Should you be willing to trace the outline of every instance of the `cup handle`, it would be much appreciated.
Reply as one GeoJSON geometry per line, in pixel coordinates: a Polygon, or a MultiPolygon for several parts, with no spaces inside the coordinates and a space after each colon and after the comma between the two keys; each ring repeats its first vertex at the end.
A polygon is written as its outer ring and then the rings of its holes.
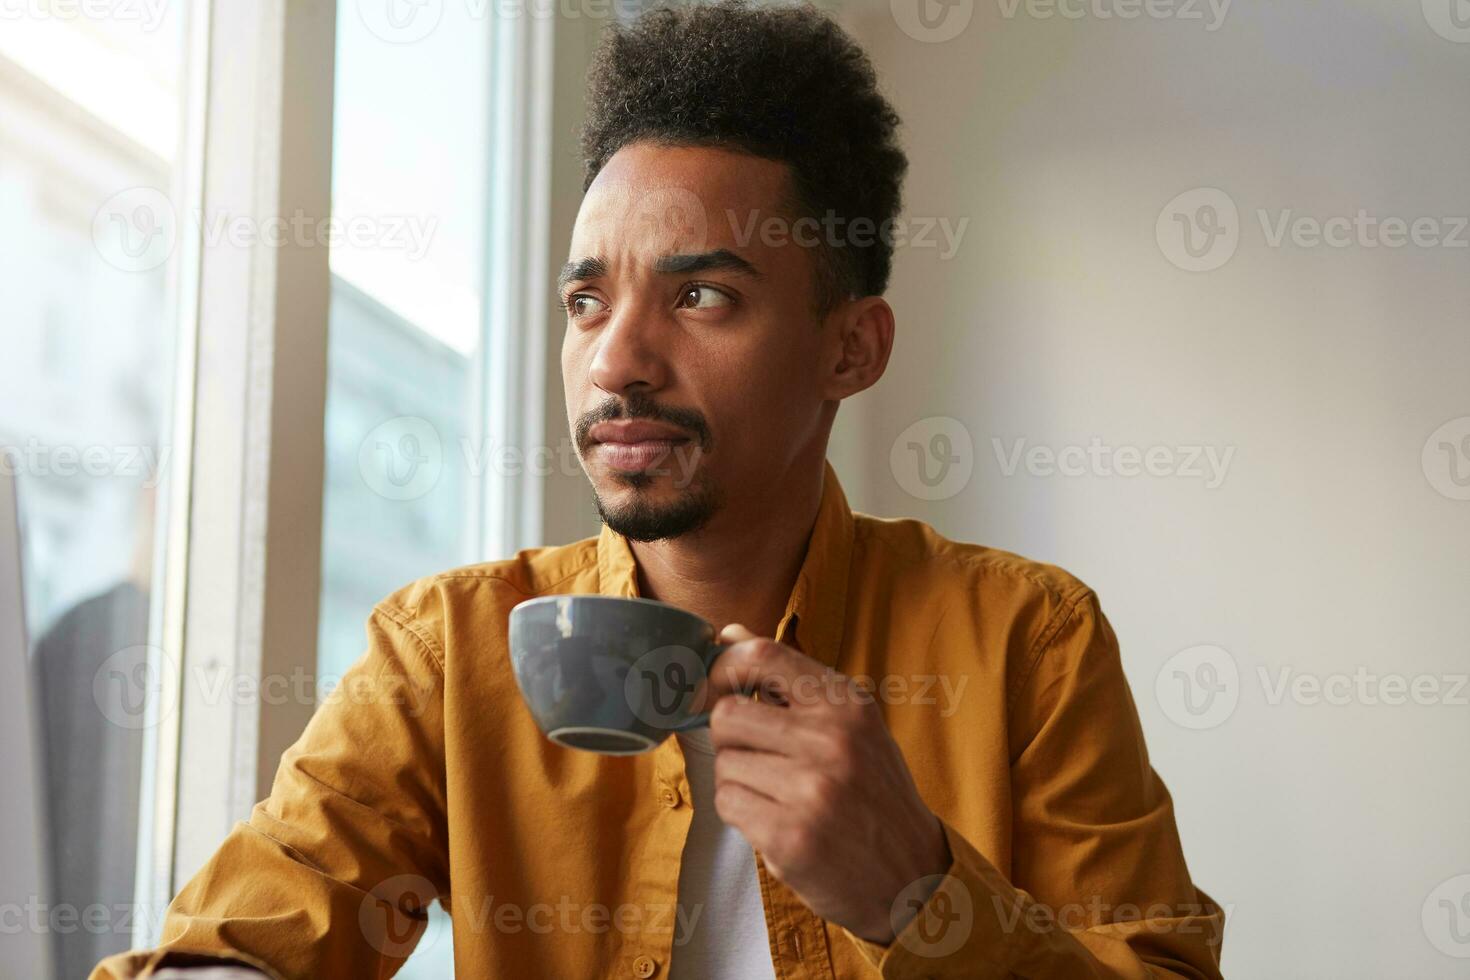
{"type": "MultiPolygon", "coordinates": [[[[692,716],[688,719],[672,726],[669,730],[673,732],[682,732],[698,728],[705,728],[709,726],[710,712],[704,711],[692,716]]],[[[733,644],[713,642],[709,645],[713,652],[708,661],[708,667],[712,667],[717,658],[733,644]]]]}

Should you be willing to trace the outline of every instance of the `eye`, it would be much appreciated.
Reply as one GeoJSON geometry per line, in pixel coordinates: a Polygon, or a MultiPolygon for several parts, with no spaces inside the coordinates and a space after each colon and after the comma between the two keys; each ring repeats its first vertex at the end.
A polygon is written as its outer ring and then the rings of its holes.
{"type": "Polygon", "coordinates": [[[588,294],[573,294],[566,302],[566,307],[569,315],[574,318],[592,315],[607,309],[606,305],[596,298],[588,294]]]}
{"type": "Polygon", "coordinates": [[[704,284],[691,284],[683,288],[677,307],[684,308],[706,309],[730,306],[733,302],[732,298],[725,292],[712,286],[704,284]]]}

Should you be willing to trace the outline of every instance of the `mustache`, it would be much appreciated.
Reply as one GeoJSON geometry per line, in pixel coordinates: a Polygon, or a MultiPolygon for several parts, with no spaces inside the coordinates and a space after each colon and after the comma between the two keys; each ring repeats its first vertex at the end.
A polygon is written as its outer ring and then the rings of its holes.
{"type": "Polygon", "coordinates": [[[626,419],[647,419],[665,423],[690,432],[699,450],[707,452],[712,441],[710,429],[702,413],[694,409],[660,405],[645,393],[635,392],[625,398],[611,396],[578,419],[575,428],[575,439],[579,450],[585,451],[591,443],[590,432],[592,427],[602,422],[626,419]]]}

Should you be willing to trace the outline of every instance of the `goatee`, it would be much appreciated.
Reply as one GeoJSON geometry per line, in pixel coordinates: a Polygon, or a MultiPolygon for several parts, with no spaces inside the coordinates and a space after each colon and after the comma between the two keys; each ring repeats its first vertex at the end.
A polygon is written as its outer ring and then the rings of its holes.
{"type": "MultiPolygon", "coordinates": [[[[642,496],[641,488],[636,488],[631,502],[612,507],[606,505],[600,494],[596,494],[596,506],[601,520],[612,530],[631,540],[644,542],[674,538],[699,531],[718,510],[718,495],[708,486],[687,491],[676,500],[665,504],[653,504],[642,496]]],[[[638,474],[641,483],[651,482],[649,477],[638,474]]]]}

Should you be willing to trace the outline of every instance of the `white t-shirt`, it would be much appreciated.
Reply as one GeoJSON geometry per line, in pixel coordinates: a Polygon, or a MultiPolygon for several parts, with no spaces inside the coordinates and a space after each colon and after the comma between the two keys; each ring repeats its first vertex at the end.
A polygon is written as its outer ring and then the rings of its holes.
{"type": "Polygon", "coordinates": [[[722,822],[714,806],[714,748],[707,728],[677,734],[686,759],[686,776],[693,799],[693,817],[683,853],[678,890],[679,913],[671,962],[670,980],[774,980],[775,976],[753,850],[740,833],[722,822]]]}

